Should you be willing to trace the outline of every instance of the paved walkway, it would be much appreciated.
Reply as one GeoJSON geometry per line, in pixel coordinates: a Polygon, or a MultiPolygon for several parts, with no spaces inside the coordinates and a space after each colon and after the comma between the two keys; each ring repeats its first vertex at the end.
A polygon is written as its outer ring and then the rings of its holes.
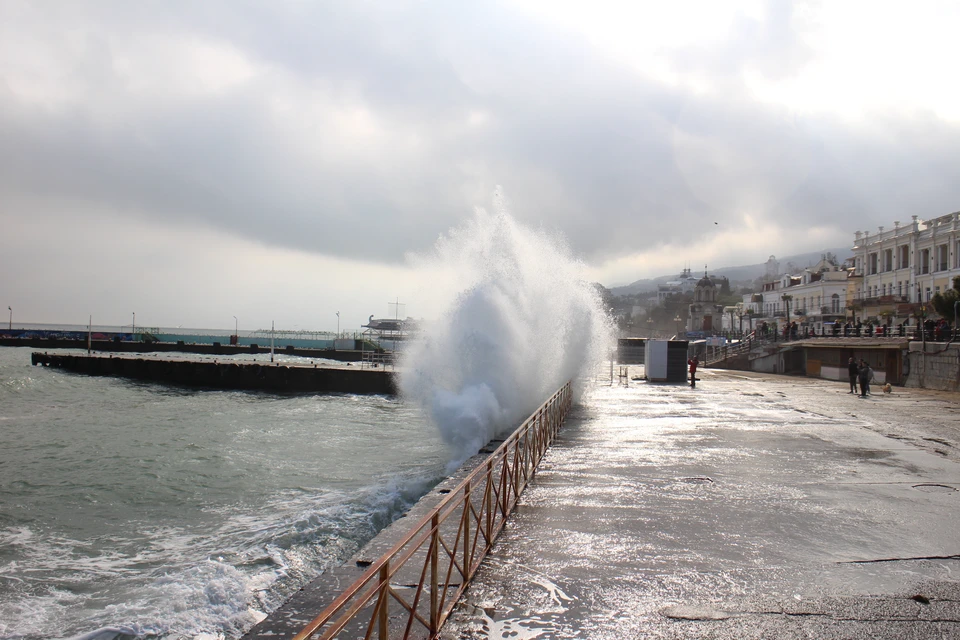
{"type": "Polygon", "coordinates": [[[848,394],[848,385],[819,380],[706,370],[697,388],[630,381],[630,388],[599,383],[573,412],[492,553],[441,635],[446,638],[921,638],[960,638],[960,398],[955,394],[899,389],[864,399],[848,394]]]}

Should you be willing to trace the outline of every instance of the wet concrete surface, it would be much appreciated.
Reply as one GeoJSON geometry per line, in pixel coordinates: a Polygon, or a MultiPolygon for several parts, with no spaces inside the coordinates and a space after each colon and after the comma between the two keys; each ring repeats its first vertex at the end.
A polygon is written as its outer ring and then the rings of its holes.
{"type": "Polygon", "coordinates": [[[900,388],[866,398],[851,395],[847,384],[813,379],[706,370],[697,388],[630,381],[629,387],[599,381],[574,410],[477,577],[441,634],[446,638],[960,638],[960,395],[900,388]]]}

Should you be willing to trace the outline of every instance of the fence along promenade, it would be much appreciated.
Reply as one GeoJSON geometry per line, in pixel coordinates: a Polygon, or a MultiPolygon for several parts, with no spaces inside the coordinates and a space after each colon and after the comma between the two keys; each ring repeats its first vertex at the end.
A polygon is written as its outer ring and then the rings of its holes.
{"type": "Polygon", "coordinates": [[[370,565],[362,575],[324,610],[294,636],[294,640],[327,639],[342,637],[376,639],[435,637],[496,539],[536,470],[537,465],[554,439],[573,401],[569,381],[530,416],[480,465],[475,469],[386,553],[370,565]]]}

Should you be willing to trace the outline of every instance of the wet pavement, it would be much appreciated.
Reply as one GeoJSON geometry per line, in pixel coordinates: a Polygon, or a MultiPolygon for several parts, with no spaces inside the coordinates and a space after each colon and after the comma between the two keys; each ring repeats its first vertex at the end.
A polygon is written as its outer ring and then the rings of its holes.
{"type": "Polygon", "coordinates": [[[960,638],[960,394],[898,388],[866,398],[849,394],[846,383],[708,369],[696,388],[631,381],[628,387],[599,382],[572,413],[491,554],[441,634],[445,638],[898,638],[960,638]]]}

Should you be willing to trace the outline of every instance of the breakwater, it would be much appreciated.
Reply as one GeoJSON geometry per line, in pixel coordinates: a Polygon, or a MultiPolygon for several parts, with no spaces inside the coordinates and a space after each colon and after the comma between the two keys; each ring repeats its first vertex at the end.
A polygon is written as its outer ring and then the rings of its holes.
{"type": "Polygon", "coordinates": [[[58,368],[81,374],[104,376],[115,376],[160,383],[203,388],[298,392],[375,394],[396,395],[395,373],[376,365],[363,367],[354,365],[326,366],[307,364],[195,360],[164,357],[140,357],[125,355],[86,355],[52,354],[36,352],[31,355],[32,364],[58,368]]]}
{"type": "MultiPolygon", "coordinates": [[[[116,353],[152,353],[179,352],[209,355],[235,355],[269,353],[269,346],[254,344],[234,345],[217,342],[210,344],[205,343],[167,342],[143,342],[112,340],[94,340],[89,345],[92,351],[116,353]]],[[[360,362],[365,355],[375,354],[381,358],[387,358],[392,354],[374,346],[369,349],[320,349],[297,347],[293,345],[278,346],[273,350],[277,353],[312,358],[322,358],[344,362],[360,362]]],[[[23,347],[38,349],[87,349],[88,343],[87,338],[28,337],[0,337],[0,346],[23,347]]]]}

